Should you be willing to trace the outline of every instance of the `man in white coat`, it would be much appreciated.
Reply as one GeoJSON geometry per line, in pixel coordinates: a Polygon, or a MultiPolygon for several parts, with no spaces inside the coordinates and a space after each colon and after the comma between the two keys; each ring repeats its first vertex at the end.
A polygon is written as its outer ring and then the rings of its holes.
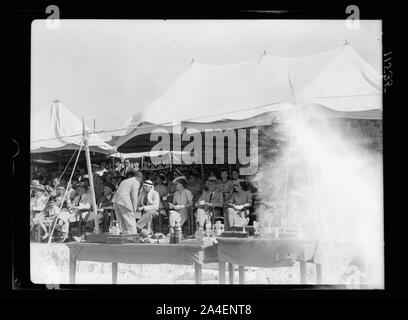
{"type": "Polygon", "coordinates": [[[137,210],[138,198],[138,194],[140,186],[140,182],[136,179],[137,171],[133,168],[129,168],[126,174],[126,179],[121,182],[112,200],[113,205],[117,219],[119,223],[120,230],[125,233],[137,234],[136,218],[139,218],[140,214],[137,210]]]}

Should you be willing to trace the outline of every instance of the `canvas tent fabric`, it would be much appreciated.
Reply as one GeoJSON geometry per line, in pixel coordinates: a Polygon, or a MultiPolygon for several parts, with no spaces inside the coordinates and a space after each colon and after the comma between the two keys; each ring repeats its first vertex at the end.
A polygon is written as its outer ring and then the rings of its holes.
{"type": "Polygon", "coordinates": [[[308,56],[298,57],[280,57],[265,55],[257,59],[245,62],[225,65],[211,65],[193,62],[184,74],[161,96],[143,108],[125,123],[127,129],[111,140],[118,147],[137,135],[146,134],[157,128],[165,128],[181,122],[199,130],[215,126],[222,129],[256,125],[265,125],[270,123],[271,118],[299,107],[305,115],[331,117],[370,119],[382,119],[382,77],[376,70],[359,56],[349,44],[332,50],[308,56]]]}
{"type": "Polygon", "coordinates": [[[142,152],[126,153],[122,153],[118,152],[110,155],[110,157],[118,158],[123,159],[137,159],[145,157],[159,157],[170,158],[170,154],[171,154],[174,161],[174,159],[177,161],[181,161],[183,154],[188,154],[188,152],[178,151],[150,151],[148,152],[142,152]]]}
{"type": "MultiPolygon", "coordinates": [[[[77,149],[80,144],[83,143],[82,138],[83,126],[82,121],[59,101],[55,99],[52,104],[44,108],[33,114],[31,118],[31,132],[30,147],[31,153],[37,153],[52,152],[62,150],[66,150],[77,149]]],[[[108,154],[115,152],[116,148],[104,142],[96,133],[90,133],[89,140],[89,147],[90,151],[108,154]]],[[[91,131],[88,127],[84,127],[87,131],[91,131]]]]}

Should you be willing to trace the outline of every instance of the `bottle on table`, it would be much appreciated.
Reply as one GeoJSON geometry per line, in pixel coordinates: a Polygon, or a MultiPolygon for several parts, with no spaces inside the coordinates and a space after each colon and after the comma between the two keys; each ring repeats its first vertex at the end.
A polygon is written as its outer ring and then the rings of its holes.
{"type": "Polygon", "coordinates": [[[175,223],[174,234],[174,243],[181,243],[182,239],[182,229],[180,223],[181,222],[177,222],[175,223]]]}
{"type": "Polygon", "coordinates": [[[169,242],[170,244],[175,243],[175,232],[174,228],[170,226],[169,233],[169,238],[170,236],[169,242]]]}

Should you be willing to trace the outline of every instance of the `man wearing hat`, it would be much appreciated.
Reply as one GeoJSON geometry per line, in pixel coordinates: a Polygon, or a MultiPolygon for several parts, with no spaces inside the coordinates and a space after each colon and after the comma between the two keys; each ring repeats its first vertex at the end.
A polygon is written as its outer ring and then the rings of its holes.
{"type": "MultiPolygon", "coordinates": [[[[116,189],[114,185],[111,183],[105,183],[104,186],[104,192],[103,196],[99,201],[98,206],[98,210],[101,214],[100,218],[101,222],[105,227],[109,226],[110,222],[110,221],[115,219],[114,215],[113,217],[114,212],[112,200],[116,189]]],[[[99,229],[102,230],[102,228],[99,229]]]]}
{"type": "Polygon", "coordinates": [[[217,180],[215,177],[210,177],[206,183],[207,188],[202,193],[195,205],[197,207],[196,216],[196,220],[199,227],[203,228],[206,220],[218,219],[222,218],[223,202],[223,197],[222,193],[216,190],[216,186],[217,180]]]}
{"type": "MultiPolygon", "coordinates": [[[[55,191],[55,202],[58,207],[64,200],[64,197],[66,189],[63,185],[58,185],[55,191]]],[[[68,193],[65,197],[65,199],[70,205],[70,198],[68,193]]]]}
{"type": "MultiPolygon", "coordinates": [[[[30,199],[30,210],[31,208],[30,218],[33,219],[36,215],[44,211],[48,199],[45,195],[45,188],[44,186],[40,184],[39,180],[33,180],[31,186],[31,191],[32,189],[35,193],[34,197],[30,199]]],[[[32,219],[31,223],[33,223],[32,219]]]]}
{"type": "Polygon", "coordinates": [[[85,183],[81,182],[76,184],[75,188],[76,192],[76,195],[73,200],[72,203],[71,209],[75,212],[76,212],[77,218],[80,214],[82,218],[86,223],[89,219],[93,219],[92,204],[92,200],[91,195],[88,189],[88,185],[85,183]]]}
{"type": "Polygon", "coordinates": [[[117,190],[114,195],[112,201],[116,216],[116,217],[119,222],[119,227],[123,233],[137,234],[136,221],[136,217],[141,213],[137,211],[138,196],[140,184],[136,177],[137,177],[137,171],[133,168],[128,168],[126,179],[122,181],[119,185],[117,190]]]}
{"type": "Polygon", "coordinates": [[[154,190],[154,186],[152,180],[146,180],[143,184],[143,186],[140,192],[138,199],[138,209],[141,213],[141,217],[137,223],[137,228],[142,229],[147,226],[148,231],[151,232],[150,225],[153,218],[158,215],[160,201],[160,197],[158,192],[154,190]]]}

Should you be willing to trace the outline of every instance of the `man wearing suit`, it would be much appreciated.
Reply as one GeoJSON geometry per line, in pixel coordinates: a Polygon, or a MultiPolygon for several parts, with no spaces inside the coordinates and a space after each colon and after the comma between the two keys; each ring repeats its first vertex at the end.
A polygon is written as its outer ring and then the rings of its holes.
{"type": "Polygon", "coordinates": [[[160,196],[158,192],[154,190],[154,185],[152,181],[147,180],[143,183],[143,187],[141,190],[138,199],[138,210],[142,213],[141,217],[137,223],[137,227],[142,230],[146,225],[149,232],[151,232],[150,227],[150,222],[152,221],[153,217],[157,216],[159,212],[160,196]]]}
{"type": "Polygon", "coordinates": [[[203,228],[206,220],[218,219],[222,218],[223,200],[223,194],[216,190],[216,186],[217,180],[215,177],[210,177],[207,181],[207,186],[198,200],[196,204],[197,209],[196,214],[196,220],[199,227],[203,228]]]}
{"type": "Polygon", "coordinates": [[[118,219],[120,228],[123,233],[127,233],[136,234],[137,232],[136,223],[136,219],[138,216],[137,206],[138,196],[140,185],[139,181],[136,179],[137,171],[133,168],[129,168],[126,175],[126,179],[121,182],[112,200],[113,205],[117,219],[118,219]]]}

